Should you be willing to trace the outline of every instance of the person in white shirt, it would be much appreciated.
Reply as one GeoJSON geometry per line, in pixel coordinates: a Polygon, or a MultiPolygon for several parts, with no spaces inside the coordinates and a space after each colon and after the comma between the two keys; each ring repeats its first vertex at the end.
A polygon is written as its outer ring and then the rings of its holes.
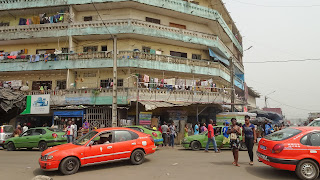
{"type": "Polygon", "coordinates": [[[28,127],[26,123],[25,122],[23,128],[22,133],[26,132],[28,129],[28,127]]]}
{"type": "Polygon", "coordinates": [[[77,136],[77,125],[76,125],[74,120],[72,120],[72,124],[74,131],[73,140],[76,140],[77,136]]]}
{"type": "Polygon", "coordinates": [[[74,131],[74,126],[72,125],[72,121],[70,120],[69,119],[67,127],[67,131],[66,131],[65,135],[67,135],[67,143],[73,143],[74,131]]]}

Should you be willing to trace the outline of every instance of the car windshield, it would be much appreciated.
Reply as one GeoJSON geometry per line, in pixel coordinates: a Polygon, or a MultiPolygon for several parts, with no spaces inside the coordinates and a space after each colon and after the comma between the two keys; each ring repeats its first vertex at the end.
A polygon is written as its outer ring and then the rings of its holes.
{"type": "Polygon", "coordinates": [[[311,122],[308,126],[320,127],[320,120],[316,120],[316,121],[311,122]]]}
{"type": "Polygon", "coordinates": [[[289,128],[285,128],[287,129],[284,129],[280,131],[273,133],[265,137],[265,139],[275,141],[280,141],[288,139],[301,133],[303,131],[301,131],[297,129],[289,128]]]}
{"type": "Polygon", "coordinates": [[[14,129],[13,131],[13,126],[4,126],[3,128],[5,133],[13,133],[14,129]]]}
{"type": "Polygon", "coordinates": [[[76,141],[75,140],[74,144],[79,145],[83,145],[85,144],[97,134],[99,132],[93,131],[90,132],[80,138],[76,141]]]}
{"type": "Polygon", "coordinates": [[[47,129],[53,132],[65,132],[61,129],[53,128],[49,128],[47,129]]]}

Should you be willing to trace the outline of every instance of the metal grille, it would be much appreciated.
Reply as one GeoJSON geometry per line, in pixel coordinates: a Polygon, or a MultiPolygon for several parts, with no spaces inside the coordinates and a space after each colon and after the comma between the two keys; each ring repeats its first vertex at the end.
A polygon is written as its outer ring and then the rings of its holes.
{"type": "Polygon", "coordinates": [[[99,128],[111,127],[112,125],[112,112],[111,108],[89,108],[87,109],[86,110],[86,114],[87,120],[90,124],[90,129],[99,128]]]}

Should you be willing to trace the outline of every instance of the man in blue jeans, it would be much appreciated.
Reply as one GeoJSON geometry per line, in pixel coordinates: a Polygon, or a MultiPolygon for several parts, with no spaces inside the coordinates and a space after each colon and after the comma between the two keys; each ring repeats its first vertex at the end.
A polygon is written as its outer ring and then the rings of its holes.
{"type": "Polygon", "coordinates": [[[219,153],[219,151],[217,149],[217,145],[215,140],[214,131],[212,124],[213,124],[213,120],[211,119],[209,120],[208,131],[208,139],[206,147],[205,152],[208,152],[208,150],[210,142],[212,142],[214,147],[214,151],[217,153],[219,153]]]}

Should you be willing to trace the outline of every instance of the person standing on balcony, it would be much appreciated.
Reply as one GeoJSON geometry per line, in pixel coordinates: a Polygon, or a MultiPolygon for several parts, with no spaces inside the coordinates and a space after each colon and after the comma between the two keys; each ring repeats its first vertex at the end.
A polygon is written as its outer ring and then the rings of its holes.
{"type": "Polygon", "coordinates": [[[205,152],[208,152],[208,150],[210,142],[212,142],[214,147],[214,151],[217,153],[221,152],[217,150],[217,145],[215,140],[214,131],[212,124],[213,124],[213,120],[211,119],[209,120],[208,131],[208,139],[207,144],[205,150],[205,152]]]}
{"type": "Polygon", "coordinates": [[[197,122],[194,127],[194,135],[198,135],[199,133],[199,124],[200,126],[199,122],[197,122]]]}
{"type": "Polygon", "coordinates": [[[166,122],[165,121],[161,127],[163,140],[163,145],[166,146],[167,146],[168,140],[168,135],[169,127],[168,127],[166,122]]]}

